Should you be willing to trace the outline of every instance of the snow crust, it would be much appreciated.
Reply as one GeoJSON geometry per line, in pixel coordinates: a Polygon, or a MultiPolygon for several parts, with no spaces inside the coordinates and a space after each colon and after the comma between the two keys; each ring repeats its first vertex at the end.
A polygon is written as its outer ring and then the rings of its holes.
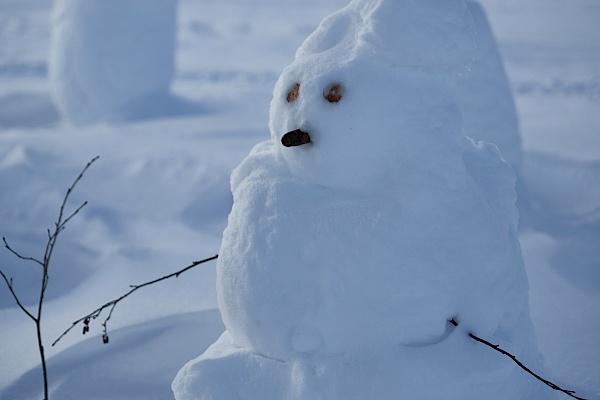
{"type": "Polygon", "coordinates": [[[205,353],[182,368],[172,386],[177,400],[199,399],[286,398],[295,399],[448,398],[448,386],[463,399],[530,399],[540,395],[540,385],[482,347],[474,348],[467,331],[505,344],[529,364],[540,368],[528,305],[528,285],[518,239],[514,170],[505,163],[494,145],[474,141],[465,134],[454,88],[473,60],[474,26],[463,1],[394,2],[357,0],[326,19],[298,50],[295,61],[283,71],[274,89],[270,113],[271,140],[259,144],[231,175],[234,203],[223,238],[217,270],[217,296],[227,332],[205,353]],[[299,129],[310,136],[310,143],[292,147],[282,146],[283,135],[299,129]],[[332,84],[341,87],[342,98],[332,102],[324,95],[332,84]],[[459,320],[460,329],[454,330],[449,319],[459,320]]]}

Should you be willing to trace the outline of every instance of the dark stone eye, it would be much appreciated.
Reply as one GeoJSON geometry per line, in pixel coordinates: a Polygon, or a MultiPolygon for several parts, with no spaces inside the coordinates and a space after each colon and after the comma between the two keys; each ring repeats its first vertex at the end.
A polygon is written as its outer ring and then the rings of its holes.
{"type": "Polygon", "coordinates": [[[288,92],[287,97],[287,102],[292,103],[290,102],[294,102],[297,99],[299,95],[300,85],[299,83],[295,83],[295,84],[292,89],[288,92]]]}
{"type": "Polygon", "coordinates": [[[330,85],[325,89],[323,93],[323,97],[328,101],[332,103],[336,103],[340,101],[343,96],[343,88],[341,84],[335,83],[330,85]]]}

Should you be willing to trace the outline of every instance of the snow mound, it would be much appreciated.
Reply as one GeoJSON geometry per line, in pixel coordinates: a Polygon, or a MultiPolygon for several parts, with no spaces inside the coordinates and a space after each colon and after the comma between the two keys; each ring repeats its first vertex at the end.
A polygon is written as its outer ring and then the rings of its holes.
{"type": "Polygon", "coordinates": [[[82,124],[103,120],[116,120],[142,117],[161,109],[175,111],[191,107],[168,94],[174,72],[176,17],[177,0],[160,0],[149,2],[142,0],[56,0],[54,4],[51,27],[51,42],[48,61],[50,89],[59,110],[71,123],[82,124]]]}

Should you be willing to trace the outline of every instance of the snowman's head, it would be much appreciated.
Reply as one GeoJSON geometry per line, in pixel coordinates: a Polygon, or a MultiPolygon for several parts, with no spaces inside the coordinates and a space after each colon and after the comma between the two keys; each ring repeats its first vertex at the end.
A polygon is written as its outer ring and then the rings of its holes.
{"type": "Polygon", "coordinates": [[[273,140],[293,174],[314,184],[357,192],[369,192],[393,183],[417,165],[423,165],[423,151],[432,150],[431,157],[436,157],[435,149],[441,146],[459,149],[461,136],[460,114],[452,99],[448,87],[449,77],[466,68],[472,60],[472,43],[470,17],[462,1],[446,0],[424,0],[417,5],[412,1],[355,0],[347,7],[325,19],[297,52],[295,61],[284,70],[276,85],[270,112],[270,128],[273,140]],[[435,27],[426,24],[434,13],[437,19],[435,27]],[[455,23],[458,18],[466,19],[458,28],[455,23]],[[440,19],[439,14],[444,12],[448,14],[440,19]],[[422,18],[420,23],[413,18],[422,18]]]}

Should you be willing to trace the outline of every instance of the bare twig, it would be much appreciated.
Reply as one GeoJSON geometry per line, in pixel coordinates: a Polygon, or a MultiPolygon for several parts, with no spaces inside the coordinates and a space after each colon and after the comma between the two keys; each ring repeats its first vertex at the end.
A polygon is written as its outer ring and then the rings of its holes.
{"type": "MultiPolygon", "coordinates": [[[[495,345],[477,336],[472,333],[468,333],[469,337],[483,344],[508,357],[520,367],[527,372],[543,383],[555,390],[560,391],[576,399],[581,400],[587,400],[580,397],[575,396],[575,391],[563,389],[557,385],[541,377],[532,371],[521,362],[515,356],[503,349],[499,345],[495,345]]],[[[456,327],[458,323],[454,318],[448,321],[456,327]]]]}
{"type": "Polygon", "coordinates": [[[42,262],[35,258],[31,257],[27,257],[23,256],[19,253],[11,248],[7,241],[5,237],[3,237],[3,240],[5,248],[9,250],[12,253],[18,258],[27,261],[31,261],[36,263],[43,267],[44,266],[43,262],[42,262]]]}
{"type": "Polygon", "coordinates": [[[180,270],[162,277],[137,285],[130,285],[131,290],[119,297],[104,304],[85,316],[80,318],[72,323],[72,325],[59,336],[51,345],[54,346],[79,323],[83,323],[83,334],[89,332],[89,323],[91,320],[99,317],[105,309],[110,308],[107,318],[102,322],[103,330],[102,340],[105,344],[109,342],[108,330],[107,325],[117,304],[132,294],[139,289],[173,277],[178,277],[183,273],[201,264],[217,259],[219,255],[216,255],[199,261],[195,261],[188,266],[180,270]]]}
{"type": "Polygon", "coordinates": [[[58,218],[53,231],[47,229],[48,239],[45,248],[43,260],[39,260],[33,257],[27,257],[12,249],[5,238],[3,237],[5,248],[18,258],[26,261],[30,261],[40,265],[42,268],[42,280],[40,288],[39,297],[35,314],[31,312],[24,306],[14,288],[12,282],[12,277],[10,280],[0,269],[0,274],[3,278],[10,292],[19,308],[34,322],[36,327],[37,341],[41,362],[43,376],[44,394],[44,400],[49,400],[48,381],[46,362],[42,337],[42,309],[49,278],[49,269],[50,263],[57,239],[60,233],[65,229],[66,225],[88,202],[85,202],[66,218],[64,218],[64,211],[70,195],[87,170],[99,157],[97,156],[92,159],[83,169],[68,189],[63,199],[60,209],[58,218]]]}
{"type": "Polygon", "coordinates": [[[14,290],[12,283],[12,279],[9,280],[4,273],[0,269],[0,274],[4,279],[8,287],[8,288],[14,299],[17,304],[26,315],[35,322],[36,322],[36,317],[28,311],[26,307],[21,303],[19,298],[15,291],[14,290]]]}

